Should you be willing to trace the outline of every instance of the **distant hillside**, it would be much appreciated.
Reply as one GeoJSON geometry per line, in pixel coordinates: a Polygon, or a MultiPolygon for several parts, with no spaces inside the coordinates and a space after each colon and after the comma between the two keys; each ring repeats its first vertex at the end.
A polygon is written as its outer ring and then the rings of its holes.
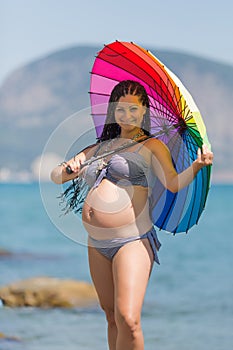
{"type": "MultiPolygon", "coordinates": [[[[100,48],[88,46],[78,46],[68,49],[59,51],[24,66],[15,71],[8,77],[0,88],[0,146],[1,150],[0,167],[0,181],[15,171],[19,174],[23,172],[30,172],[32,164],[41,153],[50,135],[59,124],[69,116],[78,111],[89,106],[89,74],[96,54],[100,48]]],[[[172,51],[163,51],[150,48],[150,51],[154,54],[177,75],[192,94],[201,112],[208,129],[208,135],[215,153],[214,181],[233,181],[233,155],[231,151],[233,147],[233,129],[231,124],[233,92],[233,66],[231,66],[186,54],[172,51]]]]}

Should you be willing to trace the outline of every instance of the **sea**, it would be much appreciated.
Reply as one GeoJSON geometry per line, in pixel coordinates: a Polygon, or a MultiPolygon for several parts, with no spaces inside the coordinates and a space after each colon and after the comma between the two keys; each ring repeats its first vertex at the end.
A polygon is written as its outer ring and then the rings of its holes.
{"type": "MultiPolygon", "coordinates": [[[[143,306],[142,321],[146,350],[231,350],[233,342],[233,185],[212,185],[204,211],[198,224],[187,233],[172,235],[162,231],[157,231],[162,247],[159,253],[160,265],[154,265],[143,306]]],[[[43,186],[37,183],[29,184],[0,184],[0,249],[9,251],[10,255],[0,257],[0,287],[30,277],[46,276],[91,282],[88,266],[87,249],[84,241],[85,233],[80,223],[75,226],[77,237],[68,226],[73,224],[67,214],[65,219],[66,229],[58,223],[63,222],[63,217],[56,218],[58,211],[52,209],[58,205],[54,184],[43,186]]],[[[43,309],[30,307],[12,308],[4,306],[0,303],[0,333],[4,333],[9,338],[0,340],[0,350],[7,350],[107,350],[105,317],[98,304],[82,308],[63,309],[59,308],[43,309]]]]}

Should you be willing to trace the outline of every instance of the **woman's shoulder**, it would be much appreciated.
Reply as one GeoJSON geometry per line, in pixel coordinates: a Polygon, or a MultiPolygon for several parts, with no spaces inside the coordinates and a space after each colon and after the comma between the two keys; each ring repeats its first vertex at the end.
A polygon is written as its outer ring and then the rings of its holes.
{"type": "Polygon", "coordinates": [[[155,152],[157,150],[166,150],[168,149],[164,142],[157,138],[153,137],[145,141],[144,145],[150,150],[153,152],[155,152]]]}
{"type": "Polygon", "coordinates": [[[155,158],[153,159],[156,159],[160,161],[161,163],[165,161],[164,160],[169,158],[170,160],[170,153],[169,149],[163,141],[159,139],[155,138],[150,138],[152,139],[147,140],[145,144],[145,145],[150,152],[150,154],[154,156],[155,158]]]}

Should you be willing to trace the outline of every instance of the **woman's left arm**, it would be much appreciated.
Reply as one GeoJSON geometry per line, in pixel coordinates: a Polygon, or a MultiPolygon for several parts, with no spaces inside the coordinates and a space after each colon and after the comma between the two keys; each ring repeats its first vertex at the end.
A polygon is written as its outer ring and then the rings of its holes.
{"type": "Polygon", "coordinates": [[[208,149],[206,145],[202,145],[202,151],[198,148],[197,156],[196,160],[186,169],[182,172],[178,174],[175,169],[173,165],[171,155],[169,150],[166,145],[162,142],[158,140],[151,140],[149,147],[152,153],[152,166],[154,171],[156,175],[165,187],[172,192],[175,193],[177,192],[191,183],[197,174],[199,170],[208,165],[212,165],[213,161],[213,153],[208,149]]]}

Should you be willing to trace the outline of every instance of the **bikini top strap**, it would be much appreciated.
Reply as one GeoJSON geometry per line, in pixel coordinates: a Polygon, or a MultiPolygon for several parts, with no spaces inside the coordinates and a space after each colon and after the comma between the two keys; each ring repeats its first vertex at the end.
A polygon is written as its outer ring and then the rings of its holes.
{"type": "Polygon", "coordinates": [[[97,156],[100,150],[103,145],[103,142],[100,142],[97,146],[97,147],[93,156],[93,157],[97,156]]]}

